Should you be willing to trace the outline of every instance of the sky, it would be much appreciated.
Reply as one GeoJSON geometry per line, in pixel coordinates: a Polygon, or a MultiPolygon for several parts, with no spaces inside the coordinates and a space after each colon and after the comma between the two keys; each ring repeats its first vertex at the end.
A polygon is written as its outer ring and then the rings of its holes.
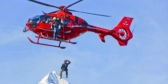
{"type": "MultiPolygon", "coordinates": [[[[133,38],[129,42],[127,46],[121,47],[113,37],[109,36],[105,37],[106,42],[102,43],[97,34],[90,32],[88,32],[75,39],[71,40],[78,43],[75,45],[64,43],[61,44],[67,47],[66,49],[62,49],[56,48],[37,45],[30,43],[27,38],[28,37],[33,38],[31,39],[36,40],[34,36],[36,36],[33,32],[29,32],[23,33],[23,29],[27,20],[33,16],[42,14],[42,11],[47,12],[53,11],[57,9],[44,6],[30,2],[26,0],[0,0],[0,28],[0,84],[37,84],[48,72],[52,72],[54,70],[59,74],[61,65],[62,65],[64,59],[67,59],[71,61],[71,63],[68,68],[69,68],[69,78],[65,78],[65,73],[63,73],[63,77],[72,84],[168,84],[168,23],[167,25],[168,19],[168,0],[103,0],[85,0],[71,7],[71,9],[95,13],[105,14],[113,16],[109,18],[90,15],[78,13],[72,13],[86,20],[90,24],[102,27],[109,29],[113,29],[124,16],[128,16],[134,18],[133,22],[131,26],[131,31],[134,27],[133,38]]],[[[41,1],[58,6],[71,4],[77,0],[40,0],[41,1]]],[[[51,44],[59,44],[56,42],[42,40],[40,41],[45,42],[51,44]]]]}

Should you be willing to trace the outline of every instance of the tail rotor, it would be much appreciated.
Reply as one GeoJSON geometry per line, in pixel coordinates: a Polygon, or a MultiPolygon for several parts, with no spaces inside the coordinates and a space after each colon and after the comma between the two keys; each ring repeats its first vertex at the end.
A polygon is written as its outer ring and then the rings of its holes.
{"type": "Polygon", "coordinates": [[[120,46],[126,46],[129,40],[133,37],[132,33],[133,31],[131,33],[130,29],[130,26],[133,20],[133,18],[129,17],[123,17],[123,18],[116,27],[112,30],[111,29],[111,34],[118,42],[120,46]]]}

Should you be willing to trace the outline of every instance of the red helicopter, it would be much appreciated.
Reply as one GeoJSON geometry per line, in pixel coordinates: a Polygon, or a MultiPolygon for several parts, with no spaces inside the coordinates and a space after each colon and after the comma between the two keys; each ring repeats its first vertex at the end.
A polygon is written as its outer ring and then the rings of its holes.
{"type": "Polygon", "coordinates": [[[131,31],[130,30],[130,26],[133,20],[133,18],[124,16],[121,20],[117,26],[112,29],[107,29],[100,27],[94,26],[89,24],[83,19],[72,14],[72,13],[69,11],[82,13],[96,15],[100,16],[109,17],[111,16],[98,14],[93,13],[83,12],[75,10],[69,9],[68,8],[82,1],[82,0],[77,1],[67,6],[61,6],[59,7],[41,2],[36,0],[27,0],[29,1],[40,4],[45,6],[52,7],[59,9],[59,10],[48,13],[44,13],[43,15],[36,15],[35,17],[31,18],[27,21],[25,29],[22,31],[25,32],[29,30],[37,34],[39,36],[34,36],[37,38],[37,42],[32,41],[28,36],[28,38],[31,43],[48,46],[57,47],[63,49],[67,48],[63,46],[61,46],[61,42],[71,43],[72,44],[76,44],[76,42],[72,42],[71,39],[75,38],[87,32],[93,32],[98,34],[102,42],[105,42],[105,36],[109,35],[115,38],[118,42],[120,46],[126,46],[128,42],[133,36],[131,31]],[[53,35],[54,31],[52,28],[52,24],[50,24],[49,20],[54,17],[61,18],[61,20],[66,21],[64,20],[68,21],[67,23],[62,26],[58,34],[58,38],[57,40],[53,39],[53,35]],[[59,44],[57,45],[53,45],[41,43],[38,41],[41,39],[46,39],[48,40],[59,41],[59,44]]]}

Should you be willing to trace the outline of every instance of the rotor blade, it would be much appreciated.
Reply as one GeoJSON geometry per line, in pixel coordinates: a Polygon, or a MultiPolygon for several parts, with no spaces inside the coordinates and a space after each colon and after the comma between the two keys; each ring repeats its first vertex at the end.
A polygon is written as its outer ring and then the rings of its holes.
{"type": "Polygon", "coordinates": [[[85,12],[74,10],[68,9],[69,11],[82,13],[94,15],[107,17],[111,17],[111,16],[99,14],[91,13],[85,12]]]}
{"type": "Polygon", "coordinates": [[[68,8],[84,0],[79,0],[67,6],[66,8],[68,8]]]}
{"type": "Polygon", "coordinates": [[[29,1],[37,3],[43,5],[56,8],[60,9],[61,8],[53,5],[52,5],[44,3],[39,1],[33,0],[27,0],[29,1]]]}

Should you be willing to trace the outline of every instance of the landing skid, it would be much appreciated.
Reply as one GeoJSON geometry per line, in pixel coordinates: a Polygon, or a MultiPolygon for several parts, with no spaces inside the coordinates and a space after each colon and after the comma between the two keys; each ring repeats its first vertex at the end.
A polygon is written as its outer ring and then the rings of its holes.
{"type": "Polygon", "coordinates": [[[77,42],[73,42],[61,39],[57,39],[57,40],[52,38],[42,37],[35,36],[36,38],[40,38],[49,40],[58,41],[65,42],[66,43],[77,44],[77,42]]]}
{"type": "Polygon", "coordinates": [[[72,44],[76,44],[78,42],[73,42],[61,39],[58,39],[56,40],[52,38],[41,36],[39,33],[39,36],[35,36],[37,39],[38,37],[37,42],[35,42],[28,37],[29,41],[32,43],[42,45],[48,46],[62,48],[60,49],[65,49],[67,47],[61,46],[60,47],[61,43],[61,42],[70,43],[72,44]],[[54,45],[47,44],[41,43],[39,42],[40,38],[49,40],[58,41],[59,41],[59,45],[58,46],[54,45]]]}
{"type": "Polygon", "coordinates": [[[58,46],[54,45],[47,44],[41,43],[39,43],[39,39],[37,42],[32,41],[28,36],[29,41],[32,43],[42,45],[48,46],[62,48],[60,49],[65,49],[67,47],[61,46],[60,45],[61,41],[58,46]]]}

